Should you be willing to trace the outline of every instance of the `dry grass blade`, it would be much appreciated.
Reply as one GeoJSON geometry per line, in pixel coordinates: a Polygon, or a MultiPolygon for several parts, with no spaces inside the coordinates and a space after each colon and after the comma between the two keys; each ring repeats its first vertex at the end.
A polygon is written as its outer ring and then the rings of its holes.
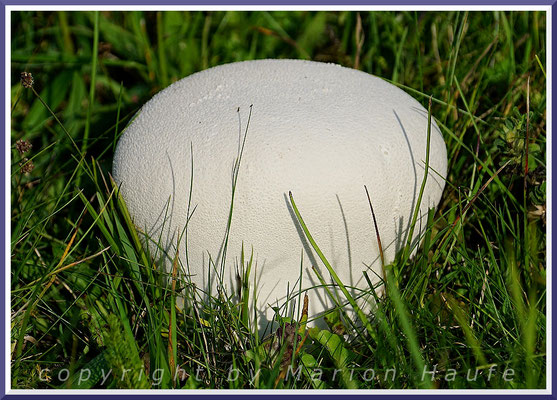
{"type": "Polygon", "coordinates": [[[254,29],[260,33],[267,36],[271,36],[279,39],[283,41],[301,52],[306,55],[306,58],[311,58],[303,48],[294,40],[288,36],[282,35],[272,29],[261,26],[256,26],[252,29],[254,29]]]}
{"type": "Polygon", "coordinates": [[[305,294],[304,297],[302,312],[299,323],[300,325],[298,332],[302,334],[305,330],[308,317],[308,308],[309,298],[307,294],[305,294]]]}
{"type": "Polygon", "coordinates": [[[87,210],[85,210],[76,227],[75,228],[71,238],[67,245],[59,262],[57,266],[58,267],[61,265],[67,256],[74,242],[78,232],[83,219],[87,212],[87,210]]]}
{"type": "Polygon", "coordinates": [[[377,242],[379,250],[381,262],[383,280],[387,279],[386,278],[385,271],[385,265],[384,254],[380,236],[379,230],[377,225],[376,218],[370,197],[368,190],[366,185],[364,185],[370,208],[373,220],[375,230],[376,234],[377,242]]]}
{"type": "Polygon", "coordinates": [[[354,64],[354,69],[360,69],[360,61],[362,49],[364,42],[365,36],[364,32],[362,28],[362,20],[359,12],[357,15],[357,20],[355,33],[356,51],[355,59],[354,64]]]}
{"type": "MultiPolygon", "coordinates": [[[[169,366],[172,376],[174,376],[175,372],[176,361],[174,356],[175,352],[176,345],[177,345],[174,341],[175,318],[174,312],[169,320],[168,337],[168,348],[169,366]]],[[[175,295],[176,285],[178,266],[179,254],[179,250],[177,250],[173,261],[172,278],[172,282],[171,286],[172,294],[175,295]]],[[[175,306],[173,301],[172,307],[175,306]]]]}
{"type": "Polygon", "coordinates": [[[63,271],[71,268],[82,263],[90,260],[97,257],[105,252],[110,249],[110,246],[107,247],[94,254],[77,261],[71,263],[65,266],[59,268],[54,271],[51,272],[46,276],[55,275],[63,271]]]}

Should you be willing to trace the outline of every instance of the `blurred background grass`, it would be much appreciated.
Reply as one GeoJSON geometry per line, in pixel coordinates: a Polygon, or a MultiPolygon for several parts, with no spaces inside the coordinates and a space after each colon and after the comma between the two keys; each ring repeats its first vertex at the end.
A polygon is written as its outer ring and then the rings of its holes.
{"type": "MultiPolygon", "coordinates": [[[[136,250],[126,254],[133,235],[124,224],[113,243],[99,221],[115,222],[119,214],[102,182],[110,168],[115,143],[129,121],[147,100],[171,83],[197,71],[228,62],[267,58],[294,58],[337,63],[380,76],[406,90],[426,107],[432,95],[432,113],[441,127],[447,143],[449,159],[448,185],[421,252],[412,260],[392,266],[401,297],[392,301],[408,309],[417,348],[408,348],[401,316],[387,299],[376,322],[384,340],[369,351],[369,338],[350,343],[351,364],[381,371],[396,363],[405,373],[392,382],[360,382],[361,387],[416,387],[411,358],[418,352],[425,364],[463,369],[473,365],[483,366],[479,380],[470,382],[460,375],[453,381],[437,380],[433,387],[545,387],[545,214],[546,20],[544,12],[334,12],[330,11],[190,12],[12,12],[11,40],[12,156],[11,186],[12,328],[12,385],[22,388],[51,387],[82,387],[73,382],[63,382],[54,374],[42,381],[39,370],[118,364],[118,354],[135,354],[128,363],[163,367],[172,371],[178,362],[192,377],[199,358],[211,378],[198,385],[188,378],[186,387],[229,387],[226,377],[228,366],[240,361],[232,355],[252,340],[246,332],[241,345],[213,326],[210,338],[222,363],[209,354],[201,320],[212,322],[212,313],[175,321],[164,290],[147,322],[142,322],[145,305],[137,287],[118,285],[120,277],[130,276],[129,256],[140,258],[136,250]],[[516,368],[515,381],[488,380],[485,372],[492,365],[516,368]],[[169,333],[176,324],[179,340],[171,352],[165,351],[169,333]],[[20,85],[21,71],[34,76],[33,90],[20,85]],[[93,218],[91,204],[99,211],[109,209],[108,217],[93,218]],[[113,332],[125,330],[124,339],[113,332]]],[[[304,362],[333,367],[338,361],[316,340],[304,362]]],[[[253,384],[249,379],[248,366],[267,364],[245,358],[242,378],[234,387],[274,387],[274,374],[253,384]]],[[[282,385],[286,387],[317,387],[305,374],[303,380],[282,385]]],[[[325,383],[319,387],[347,387],[342,381],[325,383]]]]}

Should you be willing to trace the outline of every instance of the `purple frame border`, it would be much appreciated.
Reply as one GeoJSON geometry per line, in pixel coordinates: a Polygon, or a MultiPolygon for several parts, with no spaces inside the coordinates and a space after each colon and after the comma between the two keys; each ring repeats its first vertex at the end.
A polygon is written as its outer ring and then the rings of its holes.
{"type": "Polygon", "coordinates": [[[165,6],[169,5],[214,6],[222,5],[227,6],[257,5],[274,6],[287,6],[291,5],[298,6],[326,5],[337,6],[371,5],[380,6],[423,6],[436,5],[459,6],[514,6],[518,5],[527,6],[539,6],[544,5],[553,7],[557,0],[532,0],[528,1],[520,0],[457,0],[453,1],[433,0],[396,0],[392,1],[386,0],[304,0],[300,1],[292,0],[213,0],[206,1],[200,0],[162,0],[156,3],[148,0],[86,0],[76,4],[76,0],[55,0],[51,1],[39,0],[8,0],[0,2],[3,7],[7,5],[27,5],[31,6],[35,5],[39,6],[70,5],[82,6],[93,5],[120,5],[142,5],[165,6]]]}
{"type": "MultiPolygon", "coordinates": [[[[152,0],[86,0],[76,5],[76,0],[54,0],[49,2],[42,0],[0,0],[0,29],[4,32],[5,26],[6,6],[15,5],[43,6],[70,5],[86,6],[91,5],[107,5],[111,6],[144,5],[164,6],[171,5],[198,5],[202,6],[223,5],[234,6],[247,5],[286,6],[293,5],[298,6],[327,5],[347,6],[352,5],[419,6],[437,5],[460,6],[472,6],[476,5],[491,6],[539,6],[543,5],[551,6],[552,14],[552,27],[557,27],[557,0],[506,0],[457,0],[453,2],[438,0],[396,0],[392,2],[385,0],[348,0],[344,2],[340,0],[304,0],[299,2],[295,0],[231,0],[211,0],[207,3],[200,0],[162,0],[154,4],[152,0]]],[[[5,347],[5,328],[4,324],[6,316],[5,291],[5,274],[0,272],[0,326],[0,371],[3,372],[6,358],[5,347]]],[[[5,210],[6,194],[4,190],[6,186],[5,175],[5,150],[2,142],[2,152],[0,156],[0,173],[2,178],[1,219],[3,229],[0,232],[0,240],[3,245],[0,253],[3,261],[6,256],[6,245],[5,228],[7,223],[5,210]]],[[[5,78],[5,38],[0,43],[0,71],[1,75],[0,122],[4,129],[7,116],[4,112],[6,106],[5,101],[6,83],[5,78]]],[[[204,398],[211,398],[223,396],[236,399],[254,395],[229,392],[232,394],[194,394],[188,391],[183,394],[169,395],[177,398],[189,397],[204,398]]],[[[398,399],[411,395],[413,399],[424,400],[430,400],[431,395],[412,395],[410,390],[408,394],[395,395],[383,394],[356,394],[352,396],[360,396],[390,399],[398,399]]],[[[0,400],[11,398],[24,399],[31,398],[33,395],[7,395],[6,382],[4,376],[0,376],[0,400]]],[[[120,399],[133,400],[137,395],[102,394],[97,394],[80,395],[88,398],[113,397],[120,399]]],[[[285,399],[291,396],[316,398],[322,394],[281,394],[269,394],[275,398],[285,399]]],[[[478,395],[471,390],[469,394],[450,395],[445,392],[436,396],[457,396],[461,398],[471,398],[478,395]]],[[[78,396],[60,394],[52,395],[38,395],[47,400],[59,400],[59,396],[78,396]]],[[[503,393],[496,395],[481,395],[492,399],[505,400],[508,395],[503,393]]],[[[551,399],[557,400],[557,396],[552,393],[536,395],[536,398],[551,399]]],[[[143,397],[155,398],[164,394],[153,390],[153,394],[140,395],[143,397]]],[[[557,368],[552,368],[551,382],[557,382],[557,368]]],[[[552,320],[556,319],[555,299],[553,299],[552,320]]],[[[552,40],[552,55],[556,54],[556,40],[552,40]]],[[[556,93],[557,84],[552,80],[551,93],[556,93]]],[[[549,326],[554,344],[557,335],[549,326]]],[[[515,394],[511,396],[529,397],[533,394],[515,394]]],[[[555,115],[556,103],[552,103],[552,115],[555,115]]],[[[552,154],[555,155],[556,144],[552,142],[552,154]]],[[[557,280],[555,273],[552,279],[553,288],[557,280]]],[[[553,213],[551,223],[556,222],[557,218],[553,213]]],[[[552,175],[556,172],[551,164],[552,175]]],[[[555,39],[554,31],[551,38],[555,39]]],[[[9,265],[4,265],[5,270],[9,265]]],[[[326,390],[322,395],[327,395],[326,390]]],[[[11,134],[5,131],[5,135],[11,134]]]]}

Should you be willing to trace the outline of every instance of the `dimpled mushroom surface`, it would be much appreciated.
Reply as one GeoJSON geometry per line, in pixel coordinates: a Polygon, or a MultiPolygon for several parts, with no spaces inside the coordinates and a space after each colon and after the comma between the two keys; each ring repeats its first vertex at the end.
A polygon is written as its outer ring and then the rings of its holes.
{"type": "MultiPolygon", "coordinates": [[[[308,289],[310,317],[332,308],[335,304],[324,289],[312,267],[316,268],[328,284],[333,284],[330,274],[309,244],[293,211],[288,195],[290,191],[311,234],[343,283],[366,310],[368,299],[361,295],[368,287],[363,271],[376,283],[381,279],[381,263],[376,235],[364,184],[368,188],[375,213],[386,263],[390,262],[405,242],[424,176],[427,144],[428,112],[420,103],[400,89],[375,76],[338,65],[296,60],[260,60],[227,64],[196,73],[169,86],[145,104],[119,140],[113,163],[113,175],[136,226],[147,235],[151,253],[163,258],[169,272],[177,249],[184,279],[193,282],[202,291],[215,293],[219,284],[230,294],[238,291],[237,273],[243,248],[247,262],[253,250],[253,263],[249,283],[252,297],[255,285],[260,328],[273,318],[272,306],[282,306],[289,299],[284,315],[299,308],[299,288],[308,289]],[[234,164],[242,151],[233,197],[234,164]],[[234,207],[228,225],[232,198],[234,207]]],[[[432,119],[430,142],[429,173],[413,234],[416,241],[424,232],[428,208],[436,207],[442,195],[447,167],[446,145],[438,127],[432,119]]],[[[328,288],[343,304],[346,300],[338,288],[328,288]]]]}

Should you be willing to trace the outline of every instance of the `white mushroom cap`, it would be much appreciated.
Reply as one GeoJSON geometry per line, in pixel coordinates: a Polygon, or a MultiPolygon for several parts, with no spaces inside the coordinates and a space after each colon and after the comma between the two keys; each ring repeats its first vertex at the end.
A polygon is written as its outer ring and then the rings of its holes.
{"type": "MultiPolygon", "coordinates": [[[[327,282],[331,282],[328,272],[308,244],[289,204],[288,195],[290,190],[312,235],[344,284],[358,297],[368,286],[361,272],[366,271],[376,283],[381,273],[378,245],[364,185],[369,189],[387,262],[392,261],[397,251],[403,244],[424,175],[428,113],[417,101],[400,89],[372,75],[332,64],[295,60],[261,60],[227,64],[194,74],[173,84],[159,93],[143,107],[121,138],[114,157],[113,174],[136,225],[162,244],[173,259],[179,234],[186,226],[189,205],[192,216],[187,226],[187,251],[185,240],[180,243],[180,257],[183,267],[199,289],[208,289],[208,272],[215,279],[215,265],[219,270],[232,197],[232,172],[252,104],[253,110],[239,170],[226,257],[224,283],[230,293],[237,290],[236,273],[243,244],[247,260],[253,248],[257,288],[257,306],[263,325],[275,315],[269,305],[283,305],[288,293],[297,307],[300,270],[303,288],[321,285],[311,266],[318,269],[327,282]],[[193,151],[193,186],[189,197],[193,151]],[[210,268],[209,257],[215,264],[210,268]]],[[[431,130],[430,169],[414,237],[423,234],[428,208],[438,205],[444,187],[447,162],[445,142],[434,121],[431,130]]],[[[310,315],[323,312],[334,305],[322,288],[308,291],[310,315]]]]}

